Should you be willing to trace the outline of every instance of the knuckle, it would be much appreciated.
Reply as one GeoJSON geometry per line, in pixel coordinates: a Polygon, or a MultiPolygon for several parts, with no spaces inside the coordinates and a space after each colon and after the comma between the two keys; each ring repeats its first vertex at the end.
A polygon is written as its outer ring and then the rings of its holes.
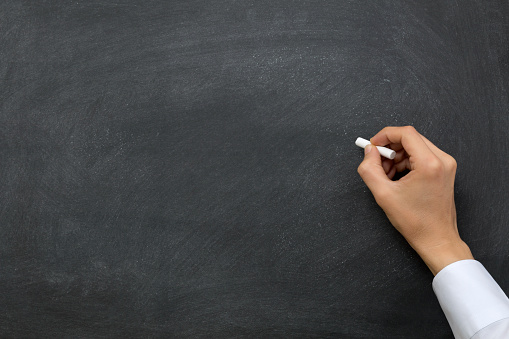
{"type": "Polygon", "coordinates": [[[441,161],[435,158],[430,158],[430,160],[428,160],[427,165],[428,169],[431,174],[435,174],[443,172],[443,165],[441,161]]]}

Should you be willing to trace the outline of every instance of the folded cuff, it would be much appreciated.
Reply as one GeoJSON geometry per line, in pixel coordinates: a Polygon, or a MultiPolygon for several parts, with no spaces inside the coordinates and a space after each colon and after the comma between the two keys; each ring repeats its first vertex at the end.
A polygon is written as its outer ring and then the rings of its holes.
{"type": "Polygon", "coordinates": [[[451,264],[442,269],[436,276],[433,281],[433,289],[444,312],[456,339],[464,339],[471,338],[476,332],[493,323],[502,319],[509,317],[509,300],[503,291],[487,271],[482,264],[474,260],[462,260],[451,264]]]}

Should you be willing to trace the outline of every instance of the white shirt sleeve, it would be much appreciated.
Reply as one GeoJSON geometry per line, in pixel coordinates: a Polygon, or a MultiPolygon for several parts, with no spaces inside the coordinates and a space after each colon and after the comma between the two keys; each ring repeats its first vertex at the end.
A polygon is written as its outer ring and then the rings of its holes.
{"type": "Polygon", "coordinates": [[[462,260],[449,265],[442,269],[433,280],[433,289],[449,323],[456,339],[481,339],[488,338],[492,339],[503,338],[509,338],[509,299],[480,262],[473,260],[462,260]]]}

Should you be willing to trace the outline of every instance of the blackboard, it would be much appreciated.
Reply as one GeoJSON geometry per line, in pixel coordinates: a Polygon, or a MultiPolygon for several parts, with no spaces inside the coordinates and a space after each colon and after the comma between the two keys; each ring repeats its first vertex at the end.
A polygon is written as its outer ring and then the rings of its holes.
{"type": "Polygon", "coordinates": [[[369,138],[386,125],[412,125],[458,161],[456,196],[460,234],[507,293],[509,289],[509,215],[507,187],[509,148],[509,34],[509,5],[507,1],[206,1],[155,0],[27,1],[4,0],[0,4],[0,327],[1,337],[218,337],[452,338],[451,332],[431,288],[432,274],[387,220],[356,172],[363,153],[353,143],[358,136],[369,138]]]}

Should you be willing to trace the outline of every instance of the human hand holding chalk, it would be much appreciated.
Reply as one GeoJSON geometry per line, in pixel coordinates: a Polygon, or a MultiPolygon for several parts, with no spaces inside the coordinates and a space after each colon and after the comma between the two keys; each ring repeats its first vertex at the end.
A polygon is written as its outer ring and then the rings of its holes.
{"type": "MultiPolygon", "coordinates": [[[[389,144],[399,152],[393,161],[385,161],[375,152],[366,152],[363,161],[358,168],[358,172],[372,193],[376,201],[384,211],[390,221],[416,251],[435,275],[444,267],[456,261],[473,258],[469,248],[461,238],[458,232],[454,195],[454,185],[456,170],[456,162],[454,158],[442,151],[412,127],[387,127],[379,132],[372,138],[373,144],[384,145],[389,144]],[[407,175],[396,181],[391,180],[394,172],[410,171],[407,175]]],[[[369,140],[359,140],[355,141],[358,146],[364,147],[369,144],[369,140]]]]}
{"type": "MultiPolygon", "coordinates": [[[[391,160],[395,158],[396,153],[394,150],[384,147],[380,146],[376,146],[380,154],[381,155],[391,160]]],[[[367,145],[371,144],[370,141],[362,138],[358,137],[356,141],[355,142],[356,145],[364,149],[367,145]]]]}

